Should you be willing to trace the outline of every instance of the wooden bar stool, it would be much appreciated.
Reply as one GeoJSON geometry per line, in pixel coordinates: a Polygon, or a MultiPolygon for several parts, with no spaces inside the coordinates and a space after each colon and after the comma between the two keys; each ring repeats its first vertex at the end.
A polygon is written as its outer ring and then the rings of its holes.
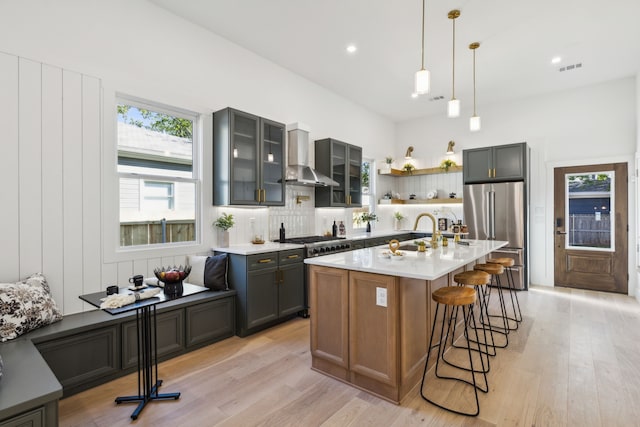
{"type": "Polygon", "coordinates": [[[504,335],[505,339],[505,343],[502,345],[495,344],[499,348],[504,348],[508,346],[508,334],[510,330],[504,299],[500,277],[504,272],[504,267],[499,264],[487,264],[477,264],[474,266],[474,270],[479,271],[483,271],[487,273],[491,276],[491,280],[490,284],[495,284],[498,292],[500,312],[500,315],[495,315],[489,314],[489,306],[491,289],[485,287],[485,294],[482,296],[485,301],[486,318],[480,320],[484,327],[489,327],[494,332],[504,335]],[[501,319],[502,326],[491,323],[490,318],[497,318],[501,319]]]}
{"type": "Polygon", "coordinates": [[[494,258],[486,259],[487,263],[503,265],[505,271],[505,275],[507,278],[507,283],[510,295],[513,317],[508,317],[511,321],[517,322],[514,329],[517,329],[518,323],[522,322],[522,315],[519,303],[517,292],[513,278],[513,270],[512,268],[515,262],[514,259],[507,257],[500,257],[498,258],[494,258]]]}
{"type": "MultiPolygon", "coordinates": [[[[479,412],[478,390],[488,393],[488,384],[482,356],[480,360],[483,366],[481,370],[474,369],[473,357],[471,351],[471,341],[467,340],[467,351],[469,362],[469,369],[464,369],[471,373],[471,380],[462,378],[443,375],[439,372],[440,362],[444,353],[447,341],[454,339],[452,327],[457,309],[461,307],[463,311],[465,330],[465,335],[470,332],[467,326],[471,321],[476,326],[473,314],[473,307],[477,296],[475,289],[468,287],[447,286],[436,290],[432,294],[432,299],[436,302],[436,306],[428,349],[428,354],[424,369],[420,392],[423,399],[438,407],[457,414],[469,416],[477,416],[479,412]],[[437,378],[458,381],[473,387],[475,398],[475,409],[471,411],[464,411],[448,407],[443,403],[437,403],[425,393],[427,370],[432,349],[437,347],[438,351],[434,372],[437,378]],[[444,306],[441,329],[438,343],[434,345],[433,341],[440,305],[444,306]],[[484,386],[477,384],[476,377],[477,372],[484,377],[484,386]],[[445,334],[445,324],[447,329],[445,334]]],[[[430,395],[437,394],[439,389],[435,387],[428,390],[430,395]]],[[[477,351],[480,351],[479,345],[477,351]]]]}
{"type": "MultiPolygon", "coordinates": [[[[479,319],[481,324],[488,322],[488,314],[486,305],[484,299],[486,292],[486,288],[490,281],[490,275],[483,271],[466,271],[456,274],[453,279],[459,286],[473,286],[477,294],[479,309],[479,319]]],[[[478,327],[483,331],[484,341],[477,343],[485,347],[482,352],[490,356],[496,356],[496,347],[492,331],[490,328],[478,327]]],[[[489,369],[490,364],[487,358],[487,372],[489,369]]],[[[457,349],[461,346],[454,345],[457,349]]]]}

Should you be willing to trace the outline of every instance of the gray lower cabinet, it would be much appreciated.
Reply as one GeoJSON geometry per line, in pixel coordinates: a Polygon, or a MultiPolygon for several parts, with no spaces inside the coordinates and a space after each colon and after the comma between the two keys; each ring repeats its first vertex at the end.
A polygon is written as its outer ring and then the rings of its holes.
{"type": "Polygon", "coordinates": [[[186,347],[190,348],[203,345],[208,344],[217,340],[231,336],[235,334],[235,305],[232,297],[213,301],[187,307],[185,312],[186,318],[186,347]]]}
{"type": "Polygon", "coordinates": [[[81,387],[85,389],[101,382],[103,378],[113,376],[119,373],[120,367],[119,325],[115,324],[104,328],[90,330],[50,341],[38,344],[37,348],[64,388],[65,395],[71,390],[81,387]]]}
{"type": "Polygon", "coordinates": [[[236,335],[246,336],[287,319],[304,309],[304,249],[294,249],[285,251],[248,255],[229,254],[229,261],[228,278],[230,287],[237,291],[236,335]]]}
{"type": "Polygon", "coordinates": [[[17,416],[3,422],[0,422],[0,427],[42,427],[46,426],[45,417],[45,408],[39,408],[17,416]]]}
{"type": "MultiPolygon", "coordinates": [[[[184,310],[174,310],[157,314],[157,357],[161,359],[174,353],[178,353],[183,350],[185,345],[184,332],[184,310]]],[[[134,320],[122,324],[122,369],[137,367],[138,354],[137,333],[137,322],[134,320]]]]}
{"type": "MultiPolygon", "coordinates": [[[[134,371],[137,367],[138,348],[135,314],[111,316],[103,312],[78,313],[79,318],[75,320],[73,314],[50,327],[59,329],[58,333],[50,339],[39,338],[39,342],[35,343],[38,350],[51,370],[63,387],[63,396],[66,397],[134,371]],[[63,332],[65,321],[71,330],[63,332]],[[83,319],[92,322],[85,324],[83,319]]],[[[214,343],[235,334],[235,291],[224,291],[219,293],[205,292],[174,301],[174,305],[162,309],[160,305],[156,314],[158,355],[158,360],[166,360],[205,345],[214,343]]]]}

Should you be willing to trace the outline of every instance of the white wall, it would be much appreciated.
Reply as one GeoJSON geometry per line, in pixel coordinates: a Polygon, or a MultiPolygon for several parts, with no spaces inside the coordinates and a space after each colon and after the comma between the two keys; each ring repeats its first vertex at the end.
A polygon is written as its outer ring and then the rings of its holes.
{"type": "MultiPolygon", "coordinates": [[[[531,281],[535,284],[553,286],[553,167],[583,163],[587,164],[611,161],[630,161],[630,223],[629,260],[630,272],[634,271],[635,261],[635,196],[633,188],[633,156],[636,149],[637,99],[635,78],[627,78],[584,88],[534,97],[502,105],[480,106],[478,113],[482,119],[483,128],[480,132],[472,133],[468,131],[469,110],[463,111],[459,119],[447,119],[443,109],[443,115],[402,122],[397,125],[396,147],[415,146],[415,152],[426,151],[432,146],[443,152],[447,141],[454,140],[456,150],[526,141],[531,148],[530,217],[531,281]],[[416,144],[416,140],[429,141],[422,146],[416,144]]],[[[629,289],[632,294],[636,288],[636,274],[630,274],[629,289]]]]}
{"type": "MultiPolygon", "coordinates": [[[[7,208],[0,215],[4,231],[0,280],[16,280],[39,270],[48,276],[56,300],[66,314],[86,309],[77,296],[116,283],[123,285],[133,273],[150,274],[154,266],[184,263],[185,253],[203,253],[216,243],[210,224],[219,211],[211,206],[211,112],[230,106],[285,123],[303,122],[311,126],[310,141],[329,136],[364,147],[364,157],[384,157],[384,147],[394,138],[394,123],[227,41],[170,14],[143,0],[60,0],[27,0],[18,2],[0,2],[0,52],[9,72],[0,74],[0,119],[4,123],[2,149],[6,166],[1,173],[7,208]],[[107,249],[116,238],[112,230],[118,218],[112,206],[117,205],[117,182],[115,178],[115,135],[114,102],[116,91],[206,114],[203,153],[203,204],[200,211],[206,228],[200,246],[174,251],[109,255],[107,249]],[[49,70],[64,77],[55,84],[48,84],[49,70]],[[45,103],[58,103],[51,115],[45,103]],[[19,68],[18,63],[30,64],[19,68]],[[51,86],[52,94],[45,96],[51,86]]],[[[235,236],[245,240],[250,216],[268,227],[269,220],[262,212],[242,211],[235,236]]],[[[288,218],[286,212],[276,212],[283,218],[288,218]]]]}

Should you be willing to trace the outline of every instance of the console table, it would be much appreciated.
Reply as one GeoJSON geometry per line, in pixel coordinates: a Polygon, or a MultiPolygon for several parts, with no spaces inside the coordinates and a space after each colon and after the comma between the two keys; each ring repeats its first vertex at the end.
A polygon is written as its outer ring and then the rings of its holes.
{"type": "MultiPolygon", "coordinates": [[[[139,402],[131,417],[135,421],[148,402],[155,400],[177,400],[180,396],[180,392],[168,393],[158,393],[158,389],[162,384],[162,380],[158,380],[157,355],[157,333],[156,306],[162,303],[198,293],[207,291],[209,288],[183,283],[183,292],[178,295],[168,295],[162,292],[151,298],[140,300],[122,307],[116,308],[102,309],[108,313],[114,315],[134,310],[136,311],[137,346],[138,352],[137,362],[138,380],[138,395],[121,396],[114,399],[117,404],[125,402],[139,402]]],[[[106,296],[105,292],[100,292],[80,296],[81,299],[99,308],[102,301],[106,296]]],[[[126,288],[119,288],[119,294],[133,294],[134,292],[126,288]]],[[[152,286],[145,289],[153,289],[152,286]]]]}

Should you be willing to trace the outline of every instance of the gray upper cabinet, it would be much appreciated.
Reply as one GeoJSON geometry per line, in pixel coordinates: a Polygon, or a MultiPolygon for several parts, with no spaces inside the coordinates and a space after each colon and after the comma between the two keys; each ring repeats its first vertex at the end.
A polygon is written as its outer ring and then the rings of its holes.
{"type": "Polygon", "coordinates": [[[226,108],[214,113],[213,174],[214,182],[213,197],[214,205],[250,205],[285,206],[285,125],[280,123],[230,108],[226,108]]]}
{"type": "Polygon", "coordinates": [[[337,182],[339,186],[316,187],[315,194],[316,207],[362,207],[361,188],[362,148],[333,139],[315,140],[315,160],[316,170],[328,176],[337,182]]]}
{"type": "Polygon", "coordinates": [[[465,184],[474,183],[510,181],[526,180],[527,168],[527,147],[526,143],[513,144],[465,150],[463,152],[463,165],[464,163],[463,175],[465,184]]]}

